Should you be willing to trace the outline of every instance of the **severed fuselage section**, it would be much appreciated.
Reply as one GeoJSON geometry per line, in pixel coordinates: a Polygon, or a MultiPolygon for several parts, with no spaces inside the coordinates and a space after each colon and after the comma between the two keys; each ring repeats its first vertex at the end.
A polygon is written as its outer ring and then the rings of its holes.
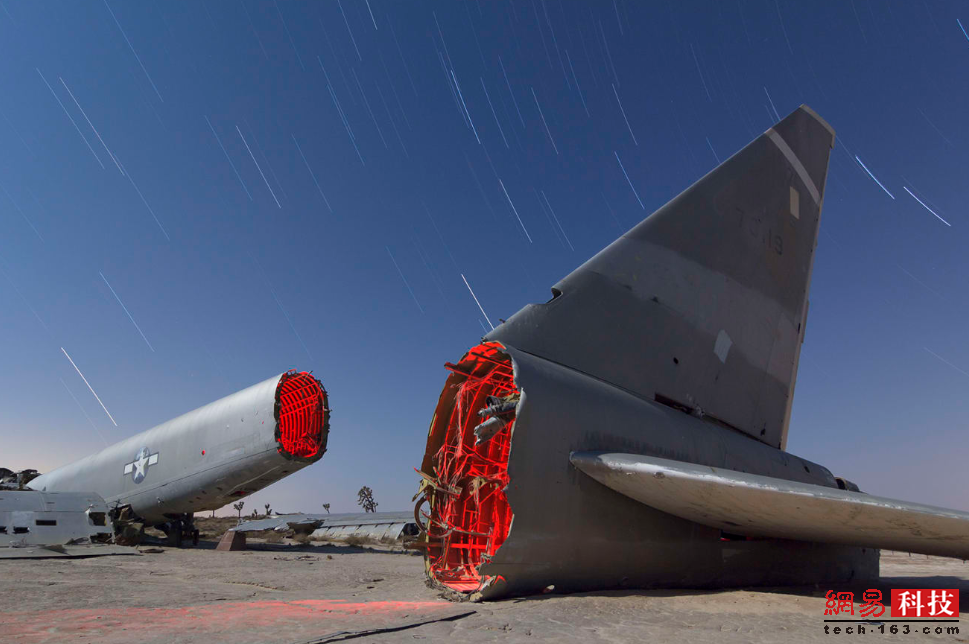
{"type": "Polygon", "coordinates": [[[419,502],[428,577],[453,594],[485,599],[540,592],[550,587],[563,591],[631,587],[706,587],[797,584],[822,570],[829,580],[877,576],[878,552],[871,548],[771,540],[750,540],[730,530],[701,525],[661,511],[613,491],[577,469],[569,460],[573,453],[595,450],[658,455],[719,468],[728,467],[837,490],[837,481],[827,469],[660,402],[646,400],[600,380],[492,341],[478,345],[453,365],[432,422],[422,468],[422,498],[419,502]],[[478,442],[475,432],[492,396],[515,396],[516,410],[490,439],[478,442]]]}
{"type": "Polygon", "coordinates": [[[31,480],[30,489],[52,492],[93,492],[103,497],[115,515],[116,527],[128,524],[162,526],[178,544],[185,537],[198,538],[192,524],[192,513],[221,508],[321,459],[326,450],[329,427],[328,397],[320,382],[308,372],[289,371],[235,393],[110,446],[97,453],[31,480]]]}
{"type": "Polygon", "coordinates": [[[452,365],[432,420],[422,465],[417,515],[429,581],[455,595],[480,599],[543,592],[622,588],[823,584],[878,577],[878,548],[969,557],[969,514],[872,496],[817,464],[784,452],[800,352],[807,320],[808,296],[834,129],[803,105],[555,285],[550,302],[525,306],[452,365]]]}
{"type": "Polygon", "coordinates": [[[452,589],[458,591],[476,591],[482,584],[480,566],[492,557],[507,537],[513,515],[504,490],[509,485],[508,464],[515,413],[520,396],[515,384],[511,362],[496,346],[485,344],[472,350],[456,365],[447,364],[451,372],[432,421],[427,450],[422,468],[426,478],[425,496],[430,505],[430,516],[426,524],[428,575],[452,589]]]}

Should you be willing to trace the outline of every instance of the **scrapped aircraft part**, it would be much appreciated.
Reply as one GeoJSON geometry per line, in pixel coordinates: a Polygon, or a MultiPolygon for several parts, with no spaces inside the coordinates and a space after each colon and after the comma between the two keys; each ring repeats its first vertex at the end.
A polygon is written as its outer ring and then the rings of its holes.
{"type": "Polygon", "coordinates": [[[407,512],[384,512],[378,513],[298,514],[284,514],[244,522],[229,530],[243,533],[269,530],[310,534],[313,538],[342,539],[352,536],[372,538],[377,540],[386,539],[398,540],[406,536],[416,536],[419,531],[411,514],[407,512]]]}
{"type": "Polygon", "coordinates": [[[452,590],[465,593],[478,591],[494,581],[491,576],[481,574],[480,567],[494,556],[508,536],[514,514],[504,492],[509,483],[508,462],[517,409],[521,396],[516,384],[512,362],[500,343],[490,342],[473,347],[457,365],[446,364],[451,373],[446,382],[430,427],[421,473],[424,478],[421,495],[428,501],[430,514],[426,516],[426,531],[423,536],[427,574],[432,581],[452,590]],[[489,421],[480,424],[481,416],[492,416],[489,421]],[[480,430],[487,423],[487,431],[480,430]]]}
{"type": "Polygon", "coordinates": [[[722,467],[837,489],[836,480],[826,468],[751,439],[742,433],[642,397],[594,377],[507,346],[502,351],[513,360],[516,387],[523,393],[516,414],[509,459],[506,498],[514,512],[514,522],[499,550],[479,567],[479,575],[493,581],[466,596],[473,600],[539,593],[552,584],[559,593],[624,588],[712,588],[836,583],[878,575],[878,553],[876,549],[782,540],[723,541],[721,531],[662,512],[614,492],[570,465],[570,452],[597,450],[630,452],[687,459],[712,467],[722,467]]]}
{"type": "Polygon", "coordinates": [[[490,439],[506,425],[506,421],[499,417],[494,416],[474,427],[473,432],[476,438],[475,443],[477,445],[490,439]]]}
{"type": "Polygon", "coordinates": [[[297,514],[295,515],[281,515],[243,521],[236,526],[227,529],[231,531],[244,532],[259,532],[267,530],[272,530],[283,532],[293,529],[290,525],[297,526],[308,524],[315,526],[321,522],[312,515],[307,515],[297,514]]]}
{"type": "Polygon", "coordinates": [[[143,521],[137,516],[129,505],[118,505],[111,508],[110,515],[114,528],[114,543],[127,546],[137,546],[144,540],[146,527],[143,521]]]}
{"type": "Polygon", "coordinates": [[[150,525],[162,525],[179,519],[196,512],[215,510],[259,490],[321,459],[326,449],[329,426],[328,396],[319,381],[307,372],[290,371],[268,379],[182,415],[30,481],[28,488],[52,492],[96,492],[112,507],[131,506],[131,519],[150,525]]]}
{"type": "Polygon", "coordinates": [[[488,419],[474,427],[473,431],[476,438],[476,445],[488,440],[504,428],[512,417],[521,397],[516,393],[503,398],[496,396],[487,396],[486,401],[486,407],[478,411],[478,416],[488,419]]]}
{"type": "Polygon", "coordinates": [[[451,595],[478,600],[534,593],[658,587],[708,588],[836,583],[878,575],[878,551],[871,548],[774,539],[725,540],[721,530],[671,515],[614,492],[576,469],[568,462],[571,452],[600,451],[638,453],[837,489],[836,478],[822,466],[783,452],[807,305],[807,297],[833,132],[813,112],[801,107],[553,286],[550,301],[525,307],[494,330],[452,370],[435,410],[421,467],[416,512],[428,502],[421,542],[428,578],[451,595]],[[487,440],[491,426],[495,380],[521,395],[506,426],[487,440]],[[481,467],[488,476],[476,477],[471,467],[481,467]]]}
{"type": "Polygon", "coordinates": [[[280,377],[276,393],[275,416],[277,420],[276,437],[280,454],[297,459],[312,459],[325,451],[329,429],[329,411],[327,403],[327,394],[320,381],[307,372],[290,371],[280,377]]]}
{"type": "Polygon", "coordinates": [[[407,512],[381,512],[379,513],[347,513],[324,515],[322,524],[312,533],[312,537],[320,537],[334,539],[342,539],[352,536],[369,538],[377,540],[386,539],[398,540],[408,536],[415,536],[419,532],[411,514],[407,512]]]}
{"type": "Polygon", "coordinates": [[[113,527],[110,519],[108,506],[100,496],[92,493],[52,493],[29,490],[25,491],[0,490],[0,547],[58,546],[109,542],[113,536],[113,527]]]}
{"type": "Polygon", "coordinates": [[[145,536],[145,525],[139,522],[137,523],[128,523],[124,524],[119,528],[116,524],[115,543],[120,545],[135,546],[141,544],[145,536]]]}
{"type": "Polygon", "coordinates": [[[165,532],[167,539],[167,544],[171,547],[180,548],[184,546],[189,542],[194,546],[198,546],[200,535],[200,531],[194,526],[194,515],[190,513],[185,514],[169,515],[167,522],[156,527],[165,532]]]}
{"type": "Polygon", "coordinates": [[[969,558],[969,513],[870,495],[845,489],[827,487],[660,458],[625,453],[577,452],[570,455],[573,465],[602,484],[639,502],[682,518],[731,533],[753,537],[767,537],[873,547],[965,559],[969,558]]]}
{"type": "Polygon", "coordinates": [[[830,152],[834,143],[833,130],[810,109],[801,106],[553,286],[554,299],[525,307],[484,337],[599,378],[650,400],[658,392],[673,400],[684,401],[761,442],[784,449],[804,325],[830,152]]]}
{"type": "Polygon", "coordinates": [[[863,492],[856,484],[851,481],[841,477],[836,477],[836,481],[839,489],[852,491],[857,492],[863,492]]]}
{"type": "Polygon", "coordinates": [[[389,523],[382,523],[354,525],[350,524],[341,526],[323,526],[317,529],[311,534],[311,538],[320,538],[338,540],[353,537],[382,541],[398,541],[406,537],[416,536],[419,532],[412,520],[389,523]]]}
{"type": "Polygon", "coordinates": [[[39,471],[32,469],[26,469],[15,472],[6,468],[0,467],[0,490],[23,490],[29,482],[39,476],[39,471]]]}

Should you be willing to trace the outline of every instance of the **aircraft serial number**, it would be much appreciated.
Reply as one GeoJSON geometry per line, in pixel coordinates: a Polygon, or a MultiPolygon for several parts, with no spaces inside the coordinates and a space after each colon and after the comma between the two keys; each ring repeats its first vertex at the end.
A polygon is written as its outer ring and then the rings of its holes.
{"type": "Polygon", "coordinates": [[[754,239],[758,241],[774,252],[779,256],[783,255],[783,238],[773,230],[770,226],[766,225],[761,217],[757,216],[752,216],[742,213],[741,220],[741,227],[754,239]]]}

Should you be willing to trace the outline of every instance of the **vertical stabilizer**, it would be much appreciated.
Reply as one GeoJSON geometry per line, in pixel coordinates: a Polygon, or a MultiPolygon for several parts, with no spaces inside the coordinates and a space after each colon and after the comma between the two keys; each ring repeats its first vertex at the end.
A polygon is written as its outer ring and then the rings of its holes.
{"type": "Polygon", "coordinates": [[[811,109],[803,105],[555,285],[551,302],[526,307],[486,337],[599,378],[640,395],[722,423],[775,447],[784,448],[806,315],[807,299],[830,152],[835,140],[833,129],[811,109]]]}

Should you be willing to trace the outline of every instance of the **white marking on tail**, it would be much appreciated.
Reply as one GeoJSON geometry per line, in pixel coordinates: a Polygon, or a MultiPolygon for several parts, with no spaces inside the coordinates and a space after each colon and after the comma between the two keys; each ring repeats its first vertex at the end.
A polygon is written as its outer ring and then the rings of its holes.
{"type": "Polygon", "coordinates": [[[732,345],[732,341],[726,332],[721,329],[717,336],[714,348],[714,352],[723,364],[726,362],[727,356],[732,345]]]}
{"type": "Polygon", "coordinates": [[[806,187],[811,195],[815,204],[820,204],[820,195],[816,186],[804,166],[794,152],[780,134],[772,128],[767,130],[766,134],[775,144],[784,155],[806,187]]]}

